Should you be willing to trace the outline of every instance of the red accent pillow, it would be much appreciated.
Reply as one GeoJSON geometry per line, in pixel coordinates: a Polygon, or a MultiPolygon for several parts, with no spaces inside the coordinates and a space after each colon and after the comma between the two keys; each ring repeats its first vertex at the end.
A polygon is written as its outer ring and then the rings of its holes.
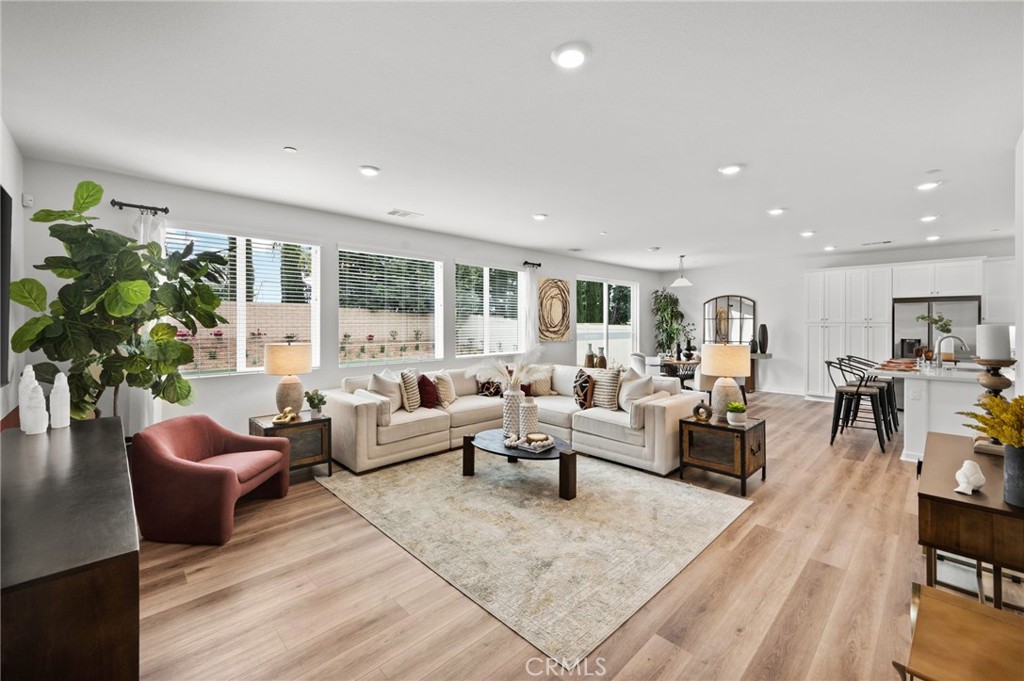
{"type": "Polygon", "coordinates": [[[421,406],[427,408],[435,408],[438,404],[437,388],[431,379],[425,375],[421,374],[418,379],[417,385],[420,394],[421,406]]]}
{"type": "Polygon", "coordinates": [[[532,397],[531,384],[521,384],[520,389],[524,392],[524,396],[528,397],[532,397]]]}

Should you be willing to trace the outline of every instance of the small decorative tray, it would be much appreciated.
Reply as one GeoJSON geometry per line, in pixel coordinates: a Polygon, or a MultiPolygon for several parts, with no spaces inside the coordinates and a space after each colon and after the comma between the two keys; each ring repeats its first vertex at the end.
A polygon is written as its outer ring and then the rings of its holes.
{"type": "Polygon", "coordinates": [[[505,446],[509,448],[526,450],[535,453],[543,452],[554,447],[556,443],[550,436],[543,440],[537,441],[530,441],[527,437],[519,438],[514,436],[504,441],[505,446]]]}

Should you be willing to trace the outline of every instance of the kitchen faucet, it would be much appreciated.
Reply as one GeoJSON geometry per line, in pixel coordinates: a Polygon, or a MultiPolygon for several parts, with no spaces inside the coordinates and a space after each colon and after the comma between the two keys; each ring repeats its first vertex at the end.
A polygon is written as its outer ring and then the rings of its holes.
{"type": "Polygon", "coordinates": [[[960,348],[965,351],[970,351],[970,347],[968,345],[961,337],[951,334],[943,334],[936,341],[934,351],[934,355],[936,363],[935,366],[936,369],[941,369],[943,365],[941,347],[943,342],[947,339],[953,339],[960,342],[960,348]]]}

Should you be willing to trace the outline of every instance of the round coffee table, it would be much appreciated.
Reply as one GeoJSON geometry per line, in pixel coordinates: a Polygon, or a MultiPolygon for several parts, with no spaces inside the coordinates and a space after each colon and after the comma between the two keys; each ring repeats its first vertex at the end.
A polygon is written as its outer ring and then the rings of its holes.
{"type": "Polygon", "coordinates": [[[463,476],[471,476],[475,475],[475,450],[477,449],[507,458],[510,463],[517,463],[519,459],[532,460],[559,460],[559,497],[571,501],[576,495],[576,456],[567,442],[559,438],[552,436],[555,443],[555,447],[539,452],[534,452],[524,449],[507,448],[504,444],[505,437],[502,429],[492,429],[473,435],[466,435],[463,439],[463,476]]]}

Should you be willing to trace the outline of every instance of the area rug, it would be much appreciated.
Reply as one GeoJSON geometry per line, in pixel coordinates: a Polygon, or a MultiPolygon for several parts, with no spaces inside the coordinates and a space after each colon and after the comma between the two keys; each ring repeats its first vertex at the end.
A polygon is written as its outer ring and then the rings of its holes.
{"type": "Polygon", "coordinates": [[[475,477],[462,477],[461,452],[448,452],[357,476],[343,470],[317,481],[448,582],[564,667],[572,668],[657,593],[750,505],[748,501],[584,456],[577,457],[577,497],[569,502],[558,498],[558,461],[523,461],[513,464],[501,457],[478,451],[475,477]]]}

